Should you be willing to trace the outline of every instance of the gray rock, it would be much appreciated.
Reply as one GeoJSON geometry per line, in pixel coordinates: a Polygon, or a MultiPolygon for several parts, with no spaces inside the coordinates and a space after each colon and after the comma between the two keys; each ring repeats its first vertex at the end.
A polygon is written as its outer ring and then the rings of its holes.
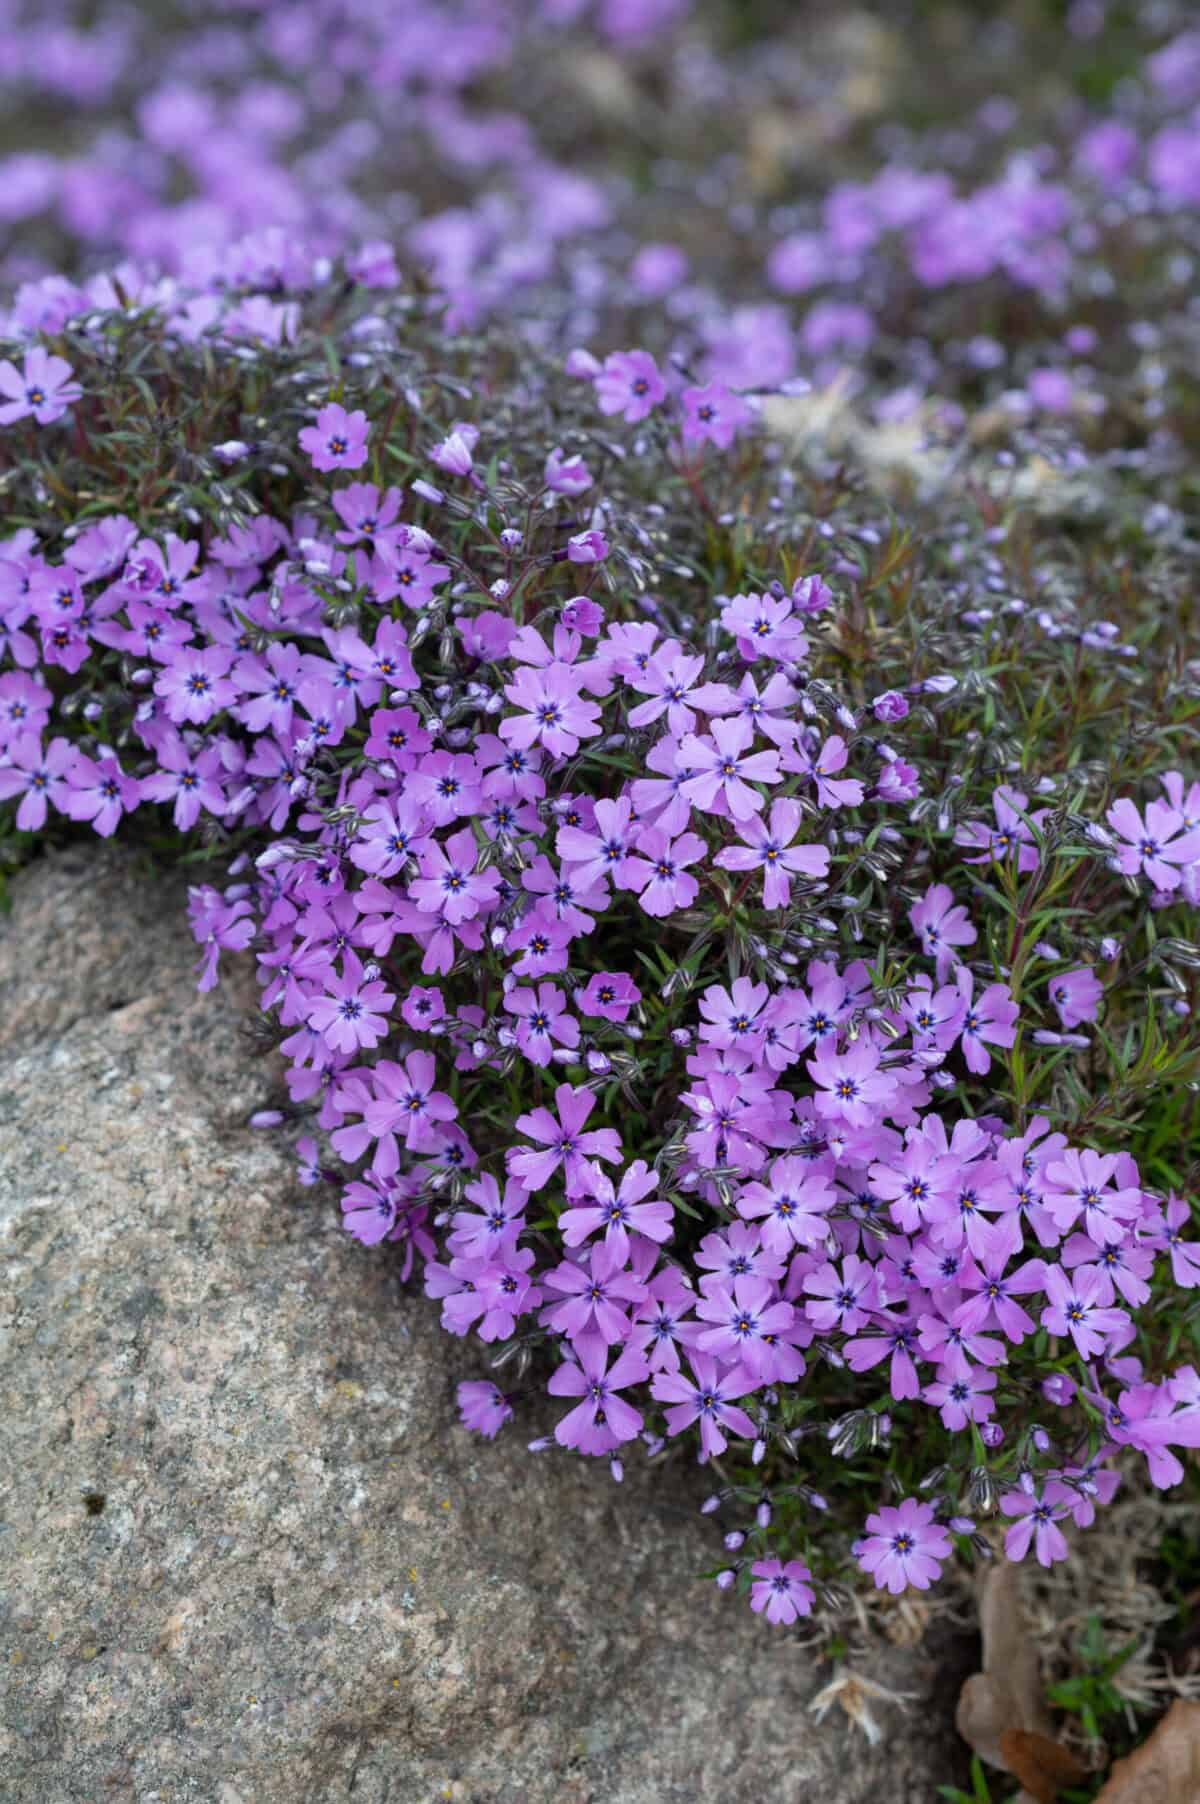
{"type": "Polygon", "coordinates": [[[255,989],[248,971],[208,998],[196,994],[180,884],[152,874],[128,852],[93,846],[48,856],[20,877],[0,948],[0,1218],[3,1228],[0,1502],[0,1799],[28,1804],[601,1804],[927,1803],[959,1764],[950,1722],[956,1685],[927,1653],[890,1652],[873,1674],[913,1698],[906,1712],[884,1705],[885,1743],[873,1750],[838,1710],[819,1727],[806,1707],[830,1670],[694,1575],[715,1560],[712,1530],[695,1516],[699,1479],[632,1473],[619,1491],[604,1468],[526,1451],[519,1429],[490,1447],[454,1427],[453,1382],[483,1364],[438,1329],[432,1304],[400,1289],[393,1260],[347,1239],[329,1200],[297,1188],[284,1150],[241,1126],[279,1081],[242,1029],[255,989]]]}

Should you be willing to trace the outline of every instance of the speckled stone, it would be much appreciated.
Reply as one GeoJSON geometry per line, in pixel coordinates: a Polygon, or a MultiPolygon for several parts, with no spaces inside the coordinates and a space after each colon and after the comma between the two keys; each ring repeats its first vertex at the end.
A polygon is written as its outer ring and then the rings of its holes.
{"type": "Polygon", "coordinates": [[[13,913],[0,923],[0,1410],[0,1798],[7,1804],[793,1804],[928,1804],[955,1767],[952,1680],[928,1656],[894,1651],[874,1672],[914,1701],[882,1711],[887,1740],[873,1750],[837,1711],[819,1727],[805,1707],[829,1675],[791,1641],[694,1577],[714,1556],[687,1477],[655,1484],[635,1471],[618,1492],[604,1468],[526,1451],[519,1433],[490,1446],[454,1427],[453,1382],[482,1364],[438,1329],[432,1305],[400,1288],[393,1259],[348,1240],[329,1199],[298,1188],[282,1149],[241,1125],[280,1082],[245,1030],[252,977],[199,997],[179,884],[149,875],[127,851],[96,846],[48,856],[19,877],[13,913]]]}

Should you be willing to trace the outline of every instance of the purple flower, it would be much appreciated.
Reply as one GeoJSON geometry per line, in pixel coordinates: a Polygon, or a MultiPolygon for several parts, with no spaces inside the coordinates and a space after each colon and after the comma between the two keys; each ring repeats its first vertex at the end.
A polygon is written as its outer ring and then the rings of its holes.
{"type": "Polygon", "coordinates": [[[1125,1311],[1104,1305],[1102,1298],[1105,1286],[1101,1272],[1092,1266],[1079,1266],[1070,1275],[1059,1265],[1047,1266],[1044,1287],[1048,1302],[1041,1314],[1041,1324],[1059,1337],[1069,1333],[1081,1357],[1091,1360],[1125,1343],[1129,1319],[1125,1311]]]}
{"type": "Polygon", "coordinates": [[[143,797],[160,801],[173,801],[173,821],[183,832],[193,827],[202,808],[217,816],[225,814],[229,804],[220,780],[223,770],[221,754],[216,747],[209,745],[194,753],[178,733],[173,731],[159,742],[157,749],[158,770],[140,782],[143,797]]]}
{"type": "Polygon", "coordinates": [[[349,413],[340,404],[330,403],[318,411],[315,426],[303,427],[298,436],[301,447],[307,452],[314,467],[319,471],[326,472],[337,469],[357,469],[366,464],[368,457],[369,424],[366,413],[360,409],[349,413]]]}
{"type": "Polygon", "coordinates": [[[910,1586],[924,1590],[940,1577],[942,1563],[950,1556],[951,1544],[947,1530],[935,1522],[933,1505],[908,1498],[896,1506],[884,1506],[866,1519],[867,1536],[854,1546],[860,1568],[873,1576],[877,1587],[897,1595],[910,1586]]]}
{"type": "Polygon", "coordinates": [[[818,1088],[814,1099],[817,1110],[823,1119],[863,1126],[870,1124],[891,1100],[896,1088],[896,1080],[880,1069],[880,1051],[865,1033],[839,1052],[831,1041],[822,1042],[813,1059],[807,1060],[807,1068],[818,1088]]]}
{"type": "Polygon", "coordinates": [[[754,415],[745,401],[721,384],[715,383],[702,387],[687,387],[681,396],[683,413],[682,436],[685,443],[711,442],[721,449],[728,449],[736,435],[752,423],[754,415]]]}
{"type": "Polygon", "coordinates": [[[96,761],[77,751],[66,774],[67,792],[59,805],[62,811],[75,820],[89,820],[98,834],[107,838],[115,831],[122,814],[136,808],[141,796],[141,785],[122,771],[116,756],[102,749],[96,761]]]}
{"type": "Polygon", "coordinates": [[[190,888],[188,910],[194,937],[205,948],[200,964],[199,991],[206,992],[215,987],[218,980],[218,961],[222,950],[244,950],[253,940],[256,926],[251,905],[245,898],[227,900],[209,885],[190,888]]]}
{"type": "Polygon", "coordinates": [[[674,1436],[698,1421],[700,1437],[700,1463],[725,1452],[728,1432],[750,1440],[755,1434],[754,1422],[734,1401],[756,1388],[756,1379],[741,1366],[723,1370],[715,1359],[692,1349],[687,1353],[694,1377],[681,1370],[656,1373],[650,1387],[655,1399],[671,1406],[664,1410],[668,1432],[674,1436]]]}
{"type": "Polygon", "coordinates": [[[503,693],[520,713],[501,720],[498,733],[504,742],[523,751],[541,743],[553,757],[574,755],[582,739],[596,736],[601,731],[597,704],[581,696],[581,678],[566,665],[555,663],[542,670],[521,665],[503,693]]]}
{"type": "Polygon", "coordinates": [[[571,1206],[557,1218],[565,1245],[575,1248],[603,1227],[606,1240],[623,1264],[629,1258],[631,1232],[660,1244],[671,1237],[674,1210],[670,1204],[660,1199],[644,1200],[655,1187],[658,1179],[643,1160],[634,1160],[623,1175],[617,1190],[609,1176],[594,1166],[585,1167],[584,1176],[588,1194],[572,1196],[571,1206]]]}
{"type": "Polygon", "coordinates": [[[493,870],[475,871],[478,850],[474,836],[469,827],[449,836],[444,846],[430,840],[420,857],[421,877],[409,884],[409,892],[419,910],[442,916],[447,922],[456,925],[492,908],[500,885],[499,874],[493,870]]]}
{"type": "Polygon", "coordinates": [[[448,473],[463,476],[469,475],[473,467],[473,452],[479,437],[479,428],[473,425],[457,422],[446,439],[433,446],[430,453],[432,460],[439,468],[448,473]]]}
{"type": "Polygon", "coordinates": [[[555,447],[547,456],[544,468],[544,480],[547,488],[553,492],[573,496],[584,493],[591,486],[594,479],[580,455],[565,455],[561,447],[555,447]]]}
{"type": "Polygon", "coordinates": [[[641,421],[665,398],[666,390],[653,356],[641,350],[611,353],[594,379],[598,404],[602,413],[608,415],[621,414],[629,424],[641,421]]]}
{"type": "Polygon", "coordinates": [[[508,1153],[509,1170],[531,1191],[541,1190],[561,1166],[567,1187],[578,1187],[584,1160],[600,1157],[610,1163],[621,1158],[621,1140],[614,1130],[605,1128],[582,1132],[583,1126],[596,1104],[596,1096],[588,1089],[562,1085],[554,1091],[558,1119],[544,1106],[516,1117],[515,1130],[538,1142],[542,1152],[528,1147],[511,1147],[508,1153]]]}
{"type": "Polygon", "coordinates": [[[57,810],[66,812],[65,802],[67,774],[76,756],[75,748],[63,737],[54,737],[43,752],[40,737],[29,732],[17,738],[6,751],[7,765],[0,764],[0,800],[21,794],[16,816],[16,826],[23,831],[38,831],[45,825],[48,804],[52,803],[57,810]]]}
{"type": "Polygon", "coordinates": [[[1005,1534],[1005,1554],[1011,1560],[1020,1562],[1025,1556],[1033,1539],[1039,1564],[1046,1568],[1068,1557],[1068,1545],[1057,1524],[1067,1513],[1065,1505],[1051,1500],[1032,1487],[1028,1491],[1020,1489],[1002,1494],[998,1500],[1003,1514],[1017,1519],[1005,1534]]]}
{"type": "Polygon", "coordinates": [[[609,555],[609,542],[602,532],[596,529],[590,529],[570,537],[567,542],[567,558],[571,563],[583,565],[601,562],[609,555]]]}
{"type": "Polygon", "coordinates": [[[327,980],[327,993],[314,1000],[307,1014],[308,1023],[336,1050],[347,1052],[376,1046],[388,1033],[387,1012],[396,998],[380,980],[368,978],[358,957],[348,947],[343,956],[342,975],[327,980]]]}
{"type": "Polygon", "coordinates": [[[505,997],[505,1009],[518,1018],[516,1033],[517,1044],[531,1062],[540,1067],[549,1065],[553,1056],[555,1042],[569,1048],[577,1047],[580,1035],[579,1024],[569,1011],[566,997],[555,985],[543,982],[533,989],[515,989],[505,997]]]}
{"type": "Polygon", "coordinates": [[[582,1262],[564,1261],[544,1275],[547,1288],[565,1295],[565,1300],[548,1308],[545,1320],[559,1332],[575,1339],[587,1335],[597,1335],[609,1345],[625,1341],[630,1331],[626,1305],[643,1301],[647,1293],[645,1284],[626,1268],[628,1255],[622,1256],[608,1240],[594,1243],[582,1262]]]}
{"type": "Polygon", "coordinates": [[[202,724],[222,709],[232,705],[238,698],[239,686],[228,674],[234,661],[232,652],[224,646],[214,645],[205,647],[180,646],[174,649],[171,660],[154,683],[155,693],[163,697],[169,718],[176,723],[202,724]]]}
{"type": "Polygon", "coordinates": [[[1049,979],[1049,991],[1064,1029],[1072,1029],[1083,1023],[1096,1021],[1104,990],[1104,986],[1090,967],[1077,967],[1049,979]]]}
{"type": "Polygon", "coordinates": [[[909,704],[902,694],[894,690],[887,690],[873,698],[871,705],[875,717],[881,722],[894,723],[904,719],[909,714],[909,704]]]}
{"type": "Polygon", "coordinates": [[[931,886],[912,908],[909,917],[927,955],[936,958],[938,982],[944,982],[951,969],[958,963],[957,948],[973,944],[978,934],[967,918],[965,907],[956,904],[950,888],[942,883],[931,886]]]}
{"type": "Polygon", "coordinates": [[[774,748],[750,753],[755,731],[748,721],[739,717],[712,720],[710,734],[702,737],[686,733],[680,745],[677,759],[678,767],[692,772],[681,785],[682,794],[696,807],[740,822],[763,810],[765,799],[749,786],[754,782],[774,783],[780,779],[779,754],[774,748]]]}
{"type": "Polygon", "coordinates": [[[61,357],[50,354],[41,346],[34,346],[25,355],[23,371],[19,371],[10,360],[0,361],[0,395],[6,398],[0,406],[0,424],[7,425],[31,416],[38,425],[47,425],[60,419],[72,404],[81,398],[82,389],[74,379],[72,367],[61,357]]]}
{"type": "Polygon", "coordinates": [[[1200,827],[1185,830],[1181,814],[1166,802],[1155,800],[1147,804],[1144,819],[1131,800],[1122,798],[1112,805],[1105,814],[1108,822],[1128,843],[1118,848],[1115,854],[1116,868],[1128,875],[1145,874],[1158,890],[1171,891],[1179,886],[1181,879],[1179,867],[1200,861],[1200,827]]]}
{"type": "Polygon", "coordinates": [[[752,1568],[754,1580],[751,1586],[750,1600],[752,1611],[766,1614],[768,1621],[774,1624],[789,1624],[811,1613],[816,1594],[808,1582],[812,1576],[810,1569],[799,1560],[782,1561],[778,1557],[755,1562],[752,1568]]]}
{"type": "Polygon", "coordinates": [[[698,893],[697,881],[687,874],[687,868],[704,856],[707,847],[697,834],[685,833],[674,839],[661,830],[652,828],[640,835],[638,854],[625,860],[626,881],[629,888],[638,893],[641,906],[647,913],[656,916],[670,915],[675,909],[689,906],[698,893]]]}
{"type": "Polygon", "coordinates": [[[784,1335],[792,1327],[795,1312],[791,1304],[778,1299],[774,1285],[759,1277],[739,1275],[729,1283],[714,1281],[706,1284],[705,1294],[696,1306],[697,1317],[715,1325],[702,1331],[698,1339],[700,1349],[731,1365],[740,1364],[757,1377],[761,1375],[764,1351],[764,1337],[784,1335]]]}
{"type": "Polygon", "coordinates": [[[642,999],[640,989],[626,973],[598,972],[592,975],[587,985],[575,998],[580,1014],[623,1023],[632,1009],[642,999]]]}
{"type": "Polygon", "coordinates": [[[610,1345],[597,1335],[583,1335],[574,1342],[579,1363],[563,1362],[550,1377],[547,1387],[551,1395],[579,1397],[581,1401],[556,1425],[555,1437],[559,1444],[597,1455],[610,1452],[615,1446],[634,1439],[643,1428],[644,1416],[616,1393],[647,1378],[649,1371],[647,1361],[639,1351],[626,1347],[608,1367],[610,1345]]]}
{"type": "Polygon", "coordinates": [[[803,818],[800,805],[789,797],[773,800],[767,822],[756,815],[737,822],[737,832],[745,845],[722,847],[713,862],[720,868],[743,871],[761,868],[763,873],[763,904],[768,909],[786,908],[790,899],[790,874],[822,879],[829,873],[830,855],[826,847],[814,844],[792,845],[803,818]]]}
{"type": "Polygon", "coordinates": [[[512,1406],[507,1398],[492,1381],[463,1381],[456,1388],[456,1400],[463,1426],[492,1440],[513,1414],[512,1406]]]}
{"type": "Polygon", "coordinates": [[[750,1220],[760,1219],[763,1244],[771,1252],[788,1255],[797,1247],[815,1247],[828,1238],[827,1214],[837,1203],[837,1195],[826,1177],[817,1173],[803,1160],[789,1156],[775,1160],[771,1166],[769,1182],[752,1182],[741,1187],[737,1199],[738,1214],[750,1220]]]}
{"type": "Polygon", "coordinates": [[[1010,1048],[1015,1043],[1018,1008],[1003,983],[989,985],[978,998],[974,999],[974,973],[961,967],[957,975],[957,982],[963,1005],[963,1012],[959,1028],[965,1060],[970,1071],[976,1075],[986,1074],[991,1064],[987,1044],[1010,1048]]]}

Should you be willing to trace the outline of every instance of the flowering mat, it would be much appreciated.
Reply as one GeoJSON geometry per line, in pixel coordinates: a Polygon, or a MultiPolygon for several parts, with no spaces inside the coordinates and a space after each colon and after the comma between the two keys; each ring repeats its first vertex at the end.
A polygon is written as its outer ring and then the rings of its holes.
{"type": "Polygon", "coordinates": [[[970,94],[960,119],[918,127],[900,78],[891,128],[813,114],[857,148],[859,175],[814,189],[782,151],[738,144],[749,94],[769,117],[798,47],[781,24],[779,69],[717,9],[637,3],[424,9],[400,27],[328,0],[305,16],[264,6],[240,36],[180,23],[147,44],[126,16],[63,28],[56,62],[36,69],[42,23],[17,29],[19,80],[75,99],[96,131],[79,154],[27,147],[0,158],[13,234],[0,366],[0,793],[9,866],[82,826],[187,864],[201,990],[233,959],[252,958],[284,1080],[249,1125],[293,1137],[301,1182],[337,1199],[349,1235],[385,1247],[479,1356],[457,1399],[466,1431],[517,1436],[537,1392],[558,1400],[540,1457],[584,1457],[609,1484],[632,1462],[699,1461],[721,1529],[709,1578],[769,1624],[836,1637],[856,1591],[925,1592],[951,1567],[1081,1561],[1121,1488],[1173,1490],[1200,1438],[1194,1302],[1200,786],[1194,588],[1200,37],[1077,2],[1052,32],[1064,90],[1028,104],[970,94]],[[614,146],[659,80],[671,89],[658,155],[694,158],[702,114],[728,153],[684,205],[678,160],[637,190],[614,146]],[[591,137],[571,168],[534,131],[545,95],[545,40],[592,75],[591,137]],[[381,187],[379,152],[399,92],[414,102],[396,151],[413,193],[381,187]],[[454,205],[417,193],[421,146],[433,139],[454,175],[454,205]],[[103,128],[148,54],[154,72],[123,139],[103,128]],[[479,108],[485,76],[515,109],[479,108]],[[710,242],[721,218],[743,250],[710,242]]]}

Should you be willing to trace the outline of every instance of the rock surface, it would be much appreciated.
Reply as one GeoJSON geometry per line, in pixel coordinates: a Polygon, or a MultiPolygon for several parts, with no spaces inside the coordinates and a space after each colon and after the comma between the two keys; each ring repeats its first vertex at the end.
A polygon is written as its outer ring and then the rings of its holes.
{"type": "Polygon", "coordinates": [[[148,874],[127,851],[89,847],[48,856],[17,879],[14,913],[0,922],[0,1206],[5,1274],[0,1299],[0,1798],[7,1804],[610,1804],[927,1804],[960,1764],[950,1723],[956,1684],[922,1654],[891,1652],[873,1675],[911,1697],[907,1712],[884,1705],[885,1743],[874,1750],[837,1709],[818,1727],[806,1707],[830,1670],[693,1575],[714,1561],[714,1537],[694,1515],[695,1498],[633,1473],[619,1492],[603,1469],[526,1451],[519,1429],[491,1447],[454,1428],[453,1381],[483,1365],[439,1330],[431,1304],[400,1289],[388,1255],[347,1240],[328,1200],[296,1187],[283,1149],[241,1126],[278,1080],[240,1028],[253,983],[197,995],[180,885],[148,874]]]}

